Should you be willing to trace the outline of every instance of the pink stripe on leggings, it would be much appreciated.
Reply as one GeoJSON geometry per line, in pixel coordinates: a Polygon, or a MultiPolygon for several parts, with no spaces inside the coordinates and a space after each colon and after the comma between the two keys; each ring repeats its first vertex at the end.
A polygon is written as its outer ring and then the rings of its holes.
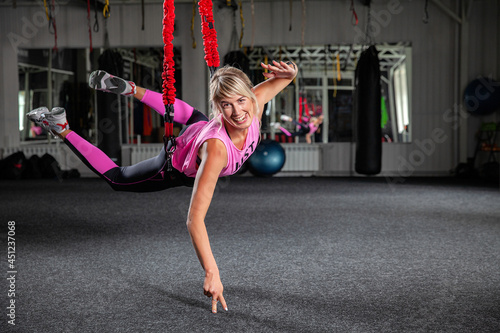
{"type": "Polygon", "coordinates": [[[280,129],[284,134],[288,136],[292,136],[292,134],[284,128],[282,127],[280,127],[280,129]]]}
{"type": "Polygon", "coordinates": [[[118,167],[107,155],[98,148],[84,139],[74,132],[70,132],[66,137],[66,138],[80,153],[98,173],[103,174],[113,168],[118,167]]]}
{"type": "MultiPolygon", "coordinates": [[[[174,121],[181,124],[186,124],[193,112],[193,107],[181,100],[175,98],[174,109],[174,121]]],[[[161,115],[163,116],[165,112],[165,107],[163,103],[163,99],[161,94],[157,92],[146,90],[141,102],[149,106],[161,115]]]]}

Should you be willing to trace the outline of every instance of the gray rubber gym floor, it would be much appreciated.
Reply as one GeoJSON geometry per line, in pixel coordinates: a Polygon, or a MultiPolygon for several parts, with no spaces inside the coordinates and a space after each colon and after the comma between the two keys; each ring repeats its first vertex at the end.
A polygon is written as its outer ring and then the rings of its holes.
{"type": "Polygon", "coordinates": [[[219,266],[229,311],[211,314],[209,299],[203,295],[203,273],[184,225],[191,189],[181,188],[153,193],[115,193],[100,179],[0,181],[3,277],[8,277],[7,247],[8,221],[15,221],[15,285],[4,278],[0,288],[2,295],[0,331],[5,332],[500,332],[500,193],[498,187],[463,183],[453,179],[404,179],[398,184],[384,178],[269,178],[237,177],[221,180],[206,220],[213,250],[219,266]],[[8,301],[15,299],[15,326],[8,324],[8,301]],[[12,286],[16,297],[7,297],[12,286]]]}

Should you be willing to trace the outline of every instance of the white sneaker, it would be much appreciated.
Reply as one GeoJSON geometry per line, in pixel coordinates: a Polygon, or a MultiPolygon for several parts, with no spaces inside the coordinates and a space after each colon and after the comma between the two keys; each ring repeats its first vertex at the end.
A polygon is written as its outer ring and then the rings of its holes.
{"type": "Polygon", "coordinates": [[[89,86],[93,89],[126,96],[136,94],[137,90],[135,83],[131,81],[127,81],[121,78],[112,75],[102,70],[96,70],[90,74],[89,81],[89,86]]]}
{"type": "Polygon", "coordinates": [[[279,130],[281,128],[281,124],[278,122],[272,122],[271,121],[270,126],[277,130],[279,130]]]}
{"type": "Polygon", "coordinates": [[[287,121],[291,122],[293,119],[290,117],[286,115],[281,115],[281,120],[283,121],[287,121]]]}
{"type": "Polygon", "coordinates": [[[30,111],[27,115],[28,119],[32,121],[37,125],[43,128],[49,132],[55,137],[57,136],[54,133],[60,133],[70,128],[66,118],[66,112],[64,108],[60,107],[54,107],[51,112],[45,107],[41,107],[30,111]]]}

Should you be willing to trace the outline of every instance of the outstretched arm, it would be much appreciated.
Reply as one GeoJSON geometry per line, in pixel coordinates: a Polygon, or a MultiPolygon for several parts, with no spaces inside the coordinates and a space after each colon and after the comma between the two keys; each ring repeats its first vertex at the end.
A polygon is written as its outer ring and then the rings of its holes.
{"type": "MultiPolygon", "coordinates": [[[[258,102],[261,107],[272,99],[281,91],[290,84],[297,74],[298,70],[296,65],[292,62],[286,63],[282,61],[281,62],[273,61],[272,64],[266,65],[262,63],[261,66],[270,72],[262,74],[268,79],[254,87],[254,91],[257,97],[258,102]]],[[[259,117],[262,115],[262,110],[260,110],[259,117]]]]}
{"type": "Polygon", "coordinates": [[[223,286],[221,282],[218,268],[210,246],[208,235],[204,220],[211,202],[218,178],[220,173],[227,163],[227,152],[223,143],[217,139],[209,139],[204,143],[200,149],[200,157],[202,162],[198,170],[191,199],[187,222],[187,226],[195,251],[202,266],[205,272],[204,289],[204,294],[208,297],[212,297],[212,312],[217,313],[217,302],[220,301],[223,307],[227,312],[227,306],[223,296],[223,286]]]}

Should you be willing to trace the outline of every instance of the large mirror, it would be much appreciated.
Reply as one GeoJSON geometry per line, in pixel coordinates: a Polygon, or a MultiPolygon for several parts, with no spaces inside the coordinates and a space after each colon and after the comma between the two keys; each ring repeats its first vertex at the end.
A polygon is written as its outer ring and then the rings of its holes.
{"type": "MultiPolygon", "coordinates": [[[[25,115],[32,109],[46,105],[49,109],[55,106],[64,106],[67,110],[68,120],[72,128],[92,143],[99,144],[102,139],[99,135],[105,134],[106,130],[98,129],[107,127],[106,120],[112,119],[118,126],[114,126],[121,144],[144,143],[158,143],[163,141],[163,119],[156,112],[152,112],[132,97],[117,97],[113,95],[113,101],[104,108],[99,97],[112,94],[101,94],[89,88],[87,83],[90,72],[99,68],[111,68],[109,72],[132,81],[141,86],[156,91],[161,91],[163,48],[117,48],[110,50],[94,50],[90,53],[88,49],[60,49],[56,51],[48,49],[34,49],[20,50],[18,55],[19,77],[19,118],[21,141],[43,141],[50,140],[50,136],[41,128],[28,121],[25,115]]],[[[176,95],[182,99],[182,67],[179,49],[174,49],[174,58],[176,66],[176,95]]]]}
{"type": "MultiPolygon", "coordinates": [[[[351,142],[355,140],[353,136],[353,93],[355,89],[355,71],[358,59],[365,47],[361,45],[311,46],[248,47],[246,53],[249,59],[250,71],[259,71],[261,62],[266,63],[274,59],[286,59],[299,63],[300,71],[295,82],[286,89],[267,107],[263,124],[264,133],[274,139],[285,142],[351,142]],[[312,131],[318,127],[309,137],[303,127],[316,120],[316,126],[309,126],[312,131]]],[[[396,44],[382,44],[376,45],[379,55],[381,75],[382,97],[381,101],[382,119],[381,124],[383,136],[381,140],[385,142],[411,142],[411,46],[406,42],[396,44]]]]}
{"type": "MultiPolygon", "coordinates": [[[[161,117],[130,97],[117,99],[111,106],[111,116],[107,108],[100,107],[96,92],[88,88],[87,82],[90,71],[102,67],[104,61],[115,61],[121,69],[114,73],[152,90],[161,91],[162,48],[119,48],[111,50],[66,49],[55,51],[48,49],[19,50],[19,116],[21,141],[50,140],[50,136],[41,129],[28,122],[24,114],[37,106],[63,106],[68,109],[70,125],[92,143],[99,144],[102,132],[98,130],[104,119],[112,119],[116,126],[120,144],[149,143],[162,143],[163,123],[161,117]]],[[[353,93],[355,89],[355,72],[357,61],[364,47],[360,45],[315,46],[247,47],[238,52],[251,79],[255,83],[263,79],[260,63],[283,59],[291,60],[299,64],[300,71],[295,81],[284,90],[272,101],[266,105],[262,125],[263,136],[282,142],[295,143],[306,142],[310,143],[353,142],[353,93]]],[[[411,142],[411,46],[406,43],[376,45],[379,55],[382,88],[381,111],[382,142],[411,142]]],[[[182,98],[182,63],[179,50],[175,49],[177,97],[182,98]]]]}

